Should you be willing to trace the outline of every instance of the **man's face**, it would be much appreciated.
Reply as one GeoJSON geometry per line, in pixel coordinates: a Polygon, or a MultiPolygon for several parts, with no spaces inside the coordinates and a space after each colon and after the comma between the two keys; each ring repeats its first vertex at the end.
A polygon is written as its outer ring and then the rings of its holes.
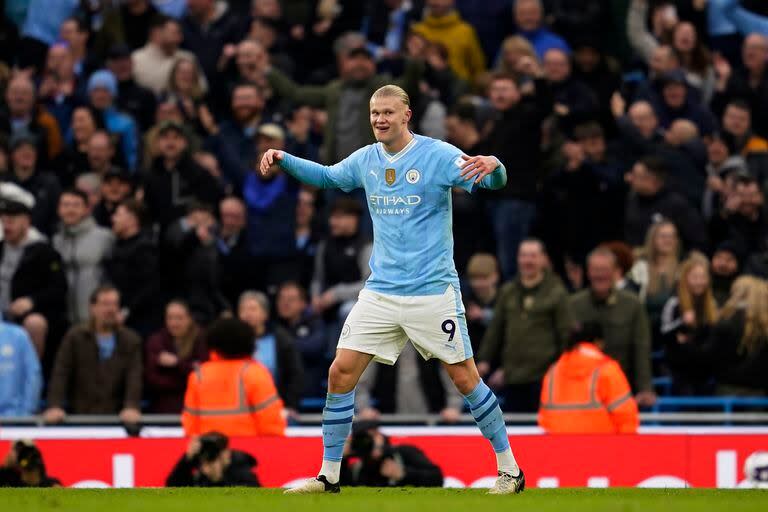
{"type": "Polygon", "coordinates": [[[160,40],[163,51],[169,54],[175,53],[183,41],[183,34],[181,28],[177,22],[173,21],[169,21],[162,26],[160,30],[162,31],[160,40]]]}
{"type": "Polygon", "coordinates": [[[11,157],[14,168],[21,170],[30,171],[35,169],[37,161],[37,151],[35,147],[30,144],[25,143],[13,150],[11,157]]]}
{"type": "Polygon", "coordinates": [[[159,139],[159,150],[163,158],[171,160],[178,160],[186,149],[187,147],[187,139],[175,130],[167,130],[159,139]]]}
{"type": "Polygon", "coordinates": [[[2,214],[0,217],[0,221],[2,223],[4,239],[10,243],[16,245],[26,238],[30,225],[30,216],[23,214],[12,215],[6,214],[2,214]]]}
{"type": "Polygon", "coordinates": [[[430,11],[433,16],[440,17],[444,16],[450,12],[453,8],[454,0],[427,0],[426,4],[430,11]]]}
{"type": "Polygon", "coordinates": [[[522,278],[529,279],[540,276],[545,267],[546,259],[541,245],[535,242],[523,242],[518,249],[518,264],[519,272],[522,278]]]}
{"type": "Polygon", "coordinates": [[[238,123],[245,123],[249,122],[255,117],[259,115],[264,106],[264,100],[260,92],[254,87],[237,87],[233,93],[231,105],[233,116],[238,123]]]}
{"type": "Polygon", "coordinates": [[[89,215],[88,204],[79,196],[65,193],[60,196],[58,208],[58,215],[60,219],[65,226],[73,226],[78,224],[89,215]]]}
{"type": "Polygon", "coordinates": [[[648,171],[644,164],[639,162],[635,164],[630,172],[631,186],[632,190],[639,195],[647,197],[655,195],[661,187],[658,179],[648,171]]]}
{"type": "Polygon", "coordinates": [[[31,81],[24,77],[18,77],[11,80],[6,91],[6,100],[9,109],[12,114],[17,117],[27,116],[31,114],[35,99],[34,87],[31,81]]]}
{"type": "Polygon", "coordinates": [[[238,45],[236,57],[236,63],[241,75],[247,75],[257,69],[261,62],[264,62],[266,58],[264,47],[247,40],[242,42],[238,45]]]}
{"type": "Polygon", "coordinates": [[[61,77],[71,75],[74,68],[74,62],[71,55],[70,50],[62,45],[54,45],[49,48],[46,64],[46,69],[56,76],[61,77]]]}
{"type": "Polygon", "coordinates": [[[740,214],[746,217],[752,217],[759,214],[764,202],[763,195],[757,183],[750,183],[746,184],[739,184],[736,188],[736,192],[739,197],[739,206],[738,210],[740,214]]]}
{"type": "Polygon", "coordinates": [[[574,60],[580,70],[587,72],[593,71],[600,64],[600,53],[593,48],[585,46],[577,49],[574,53],[574,60]]]}
{"type": "Polygon", "coordinates": [[[662,92],[665,103],[671,108],[677,109],[682,108],[686,100],[687,90],[685,85],[677,82],[672,82],[664,86],[662,92]]]}
{"type": "Polygon", "coordinates": [[[739,107],[731,105],[732,106],[727,107],[723,115],[723,128],[729,133],[738,137],[743,137],[749,132],[751,125],[751,121],[750,112],[739,107]]]}
{"type": "Polygon", "coordinates": [[[308,305],[302,297],[300,290],[294,286],[287,286],[280,289],[277,299],[277,310],[279,318],[286,320],[295,320],[299,318],[308,305]]]}
{"type": "Polygon", "coordinates": [[[101,87],[96,87],[91,91],[89,95],[91,103],[93,107],[99,110],[104,110],[112,106],[113,99],[111,94],[107,88],[101,87]]]}
{"type": "Polygon", "coordinates": [[[768,39],[761,35],[757,34],[752,34],[745,39],[742,50],[742,57],[744,64],[747,69],[756,71],[761,70],[765,67],[766,61],[768,58],[768,39]]]}
{"type": "Polygon", "coordinates": [[[190,15],[195,18],[199,18],[207,14],[211,8],[213,4],[214,0],[187,0],[187,10],[190,15]]]}
{"type": "Polygon", "coordinates": [[[71,122],[74,140],[80,142],[87,141],[95,131],[96,127],[92,118],[88,110],[84,108],[80,108],[75,110],[72,116],[72,122],[71,122]]]}
{"type": "Polygon", "coordinates": [[[615,265],[613,259],[606,255],[596,254],[589,259],[587,267],[587,271],[591,289],[598,296],[604,297],[611,293],[614,285],[614,281],[615,265]]]}
{"type": "Polygon", "coordinates": [[[494,109],[498,111],[505,111],[517,104],[521,97],[517,84],[512,79],[499,79],[492,81],[489,90],[489,100],[494,109]]]}
{"type": "Polygon", "coordinates": [[[374,61],[370,58],[362,54],[357,54],[353,56],[341,55],[338,60],[339,66],[339,75],[345,80],[355,82],[364,82],[374,75],[376,70],[374,61]]]}
{"type": "Polygon", "coordinates": [[[135,218],[131,212],[123,205],[117,207],[117,208],[112,216],[112,223],[113,231],[116,235],[120,236],[126,233],[131,229],[135,222],[135,218]]]}
{"type": "Polygon", "coordinates": [[[545,75],[550,82],[559,83],[564,81],[569,78],[571,71],[570,63],[567,55],[560,50],[553,49],[546,52],[543,63],[543,67],[545,75]]]}
{"type": "Polygon", "coordinates": [[[352,236],[356,234],[358,230],[359,219],[358,216],[353,214],[340,212],[335,212],[330,215],[329,220],[330,234],[334,237],[339,237],[352,236]]]}
{"type": "Polygon", "coordinates": [[[542,13],[538,2],[530,0],[519,0],[515,3],[514,12],[515,22],[518,28],[523,31],[532,31],[536,30],[541,26],[542,18],[542,13]]]}
{"type": "Polygon", "coordinates": [[[133,72],[132,67],[132,62],[129,56],[109,59],[107,61],[107,67],[115,76],[118,82],[124,82],[130,80],[133,72]]]}
{"type": "Polygon", "coordinates": [[[595,162],[599,162],[604,159],[606,151],[606,143],[604,137],[600,136],[584,138],[581,143],[584,152],[589,159],[595,162]]]}
{"type": "Polygon", "coordinates": [[[222,233],[229,234],[239,233],[246,226],[246,215],[244,206],[239,200],[231,199],[224,199],[220,205],[220,213],[222,233]]]}
{"type": "Polygon", "coordinates": [[[707,147],[708,151],[708,158],[711,163],[718,165],[725,161],[729,155],[729,151],[727,146],[722,139],[715,139],[708,143],[707,147]]]}
{"type": "Polygon", "coordinates": [[[115,204],[119,203],[126,199],[129,195],[131,190],[130,184],[114,176],[103,181],[101,191],[104,200],[110,203],[115,204]]]}
{"type": "Polygon", "coordinates": [[[649,66],[652,73],[657,76],[677,68],[679,64],[672,48],[666,45],[661,45],[656,48],[651,55],[649,66]]]}
{"type": "Polygon", "coordinates": [[[712,258],[712,263],[711,268],[713,274],[723,277],[729,277],[734,275],[738,270],[738,262],[735,256],[732,252],[724,250],[716,251],[712,258]]]}
{"type": "Polygon", "coordinates": [[[239,319],[249,325],[255,330],[259,331],[263,329],[268,319],[268,314],[255,299],[246,299],[239,304],[238,311],[239,319]]]}
{"type": "Polygon", "coordinates": [[[105,168],[110,165],[111,160],[114,155],[114,151],[112,147],[111,142],[106,134],[101,133],[97,133],[90,138],[87,149],[87,155],[89,163],[92,169],[100,170],[105,168]]]}
{"type": "Polygon", "coordinates": [[[117,291],[112,290],[100,293],[93,304],[91,304],[90,309],[91,315],[95,322],[103,329],[113,329],[117,327],[118,323],[118,317],[120,309],[120,297],[117,291]]]}
{"type": "Polygon", "coordinates": [[[64,41],[66,41],[69,46],[73,48],[83,48],[87,41],[88,33],[79,31],[77,23],[72,20],[67,20],[61,25],[60,32],[60,38],[64,41]]]}
{"type": "Polygon", "coordinates": [[[411,118],[412,114],[411,110],[399,98],[392,96],[379,96],[371,99],[370,104],[370,122],[376,140],[381,142],[386,145],[390,145],[401,139],[408,130],[408,124],[411,118]]]}
{"type": "Polygon", "coordinates": [[[631,122],[644,138],[648,139],[652,137],[658,127],[658,120],[653,110],[649,104],[645,103],[639,103],[632,106],[629,111],[629,117],[631,122]]]}

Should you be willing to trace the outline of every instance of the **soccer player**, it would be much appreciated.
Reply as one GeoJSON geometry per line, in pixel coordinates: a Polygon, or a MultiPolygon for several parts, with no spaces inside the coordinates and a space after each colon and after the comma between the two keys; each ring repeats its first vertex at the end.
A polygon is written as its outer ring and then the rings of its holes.
{"type": "Polygon", "coordinates": [[[355,387],[362,373],[372,360],[393,365],[409,338],[424,359],[436,358],[441,361],[458,390],[463,394],[483,435],[490,440],[496,455],[499,477],[490,492],[494,494],[520,493],[525,487],[525,479],[511,451],[501,410],[493,393],[480,377],[473,358],[453,255],[451,188],[458,186],[470,192],[478,187],[498,189],[506,184],[506,170],[497,158],[490,156],[467,156],[450,144],[412,133],[407,126],[412,115],[408,94],[398,86],[387,85],[377,90],[370,99],[370,122],[378,143],[361,148],[334,166],[325,166],[295,157],[283,151],[269,149],[263,156],[259,169],[266,175],[275,164],[303,182],[322,188],[339,188],[346,191],[364,187],[374,227],[374,247],[370,262],[371,274],[342,329],[335,358],[329,369],[328,391],[322,425],[324,453],[319,475],[287,493],[339,492],[339,475],[344,445],[352,427],[355,387]]]}

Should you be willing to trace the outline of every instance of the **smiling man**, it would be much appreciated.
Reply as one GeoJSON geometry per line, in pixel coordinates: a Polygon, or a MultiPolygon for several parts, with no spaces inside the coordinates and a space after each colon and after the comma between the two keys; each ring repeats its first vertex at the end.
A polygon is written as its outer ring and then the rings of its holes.
{"type": "Polygon", "coordinates": [[[451,189],[459,186],[470,192],[478,187],[497,189],[506,185],[506,171],[497,158],[490,156],[467,156],[450,144],[412,133],[407,127],[412,115],[408,94],[398,86],[388,85],[377,90],[370,99],[370,121],[377,143],[361,148],[335,166],[325,166],[301,159],[279,150],[268,150],[261,160],[261,173],[268,173],[275,163],[300,180],[315,186],[349,191],[359,188],[365,189],[374,226],[374,245],[370,263],[371,273],[342,330],[335,359],[330,368],[328,394],[323,416],[323,463],[317,478],[289,491],[303,493],[337,492],[343,448],[352,426],[355,387],[362,373],[372,360],[393,365],[409,338],[424,359],[439,358],[459,391],[463,394],[483,435],[491,441],[497,458],[499,477],[491,492],[498,494],[516,493],[524,490],[524,477],[511,452],[503,418],[495,396],[479,376],[472,354],[453,256],[451,189]]]}

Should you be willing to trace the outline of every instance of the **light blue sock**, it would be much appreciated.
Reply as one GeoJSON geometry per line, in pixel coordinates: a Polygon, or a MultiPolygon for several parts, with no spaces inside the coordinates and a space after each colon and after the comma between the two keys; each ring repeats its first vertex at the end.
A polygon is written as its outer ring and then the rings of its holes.
{"type": "Polygon", "coordinates": [[[464,397],[470,408],[470,411],[476,422],[481,432],[491,443],[495,452],[498,453],[508,450],[510,446],[506,431],[505,423],[496,397],[489,387],[481,380],[477,387],[469,394],[464,397]]]}
{"type": "Polygon", "coordinates": [[[354,412],[354,401],[355,391],[353,390],[347,393],[341,394],[327,393],[326,404],[323,410],[322,431],[324,451],[323,454],[323,461],[329,461],[338,462],[342,460],[343,450],[345,442],[351,431],[354,412]]]}

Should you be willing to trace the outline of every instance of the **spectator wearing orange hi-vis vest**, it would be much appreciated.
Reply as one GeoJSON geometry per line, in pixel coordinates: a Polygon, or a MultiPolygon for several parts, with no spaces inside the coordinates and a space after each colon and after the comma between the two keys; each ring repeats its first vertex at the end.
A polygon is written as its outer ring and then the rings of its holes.
{"type": "Polygon", "coordinates": [[[184,407],[181,419],[186,436],[191,436],[214,430],[229,436],[281,436],[285,434],[286,422],[282,401],[278,395],[274,382],[268,369],[251,357],[254,349],[254,335],[251,327],[237,319],[219,319],[208,330],[208,342],[211,353],[210,361],[204,363],[189,375],[184,407]]]}
{"type": "Polygon", "coordinates": [[[602,330],[599,324],[586,324],[572,332],[570,347],[550,368],[542,382],[541,403],[538,419],[539,425],[548,433],[636,433],[639,423],[638,407],[626,377],[618,362],[603,353],[601,349],[602,330]]]}

